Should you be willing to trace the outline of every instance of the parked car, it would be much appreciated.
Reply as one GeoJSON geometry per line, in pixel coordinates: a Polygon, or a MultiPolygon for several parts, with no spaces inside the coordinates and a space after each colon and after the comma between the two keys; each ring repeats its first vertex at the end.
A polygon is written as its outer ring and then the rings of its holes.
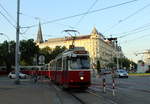
{"type": "MultiPolygon", "coordinates": [[[[15,72],[10,72],[8,75],[9,78],[14,79],[16,78],[16,76],[15,72]]],[[[23,79],[27,78],[27,75],[20,72],[19,73],[19,78],[23,79]]]]}
{"type": "Polygon", "coordinates": [[[114,72],[114,77],[117,77],[122,78],[123,77],[128,78],[128,74],[126,70],[123,69],[119,69],[114,72]]]}

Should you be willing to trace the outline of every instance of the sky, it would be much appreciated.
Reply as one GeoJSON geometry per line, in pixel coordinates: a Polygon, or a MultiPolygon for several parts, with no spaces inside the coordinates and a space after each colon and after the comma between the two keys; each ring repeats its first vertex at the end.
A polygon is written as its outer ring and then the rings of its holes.
{"type": "MultiPolygon", "coordinates": [[[[118,43],[122,48],[123,52],[125,56],[134,61],[140,60],[143,58],[143,54],[138,54],[136,57],[135,53],[141,53],[150,48],[149,44],[150,42],[150,0],[20,0],[20,40],[26,40],[31,38],[36,39],[39,21],[41,22],[44,41],[50,38],[61,37],[68,36],[62,31],[68,29],[75,29],[79,31],[81,35],[85,35],[90,34],[94,26],[96,27],[99,32],[103,34],[106,38],[113,37],[118,37],[118,43]]],[[[4,33],[4,36],[0,35],[0,44],[5,40],[16,40],[16,28],[15,30],[16,25],[17,5],[17,0],[0,0],[0,33],[4,33]]]]}

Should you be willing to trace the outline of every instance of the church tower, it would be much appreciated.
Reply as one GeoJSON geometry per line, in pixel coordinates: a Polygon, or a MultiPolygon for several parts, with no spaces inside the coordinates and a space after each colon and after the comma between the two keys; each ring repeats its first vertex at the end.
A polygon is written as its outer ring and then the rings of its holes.
{"type": "Polygon", "coordinates": [[[39,44],[44,42],[43,39],[41,26],[40,21],[39,24],[38,30],[36,43],[39,44]]]}

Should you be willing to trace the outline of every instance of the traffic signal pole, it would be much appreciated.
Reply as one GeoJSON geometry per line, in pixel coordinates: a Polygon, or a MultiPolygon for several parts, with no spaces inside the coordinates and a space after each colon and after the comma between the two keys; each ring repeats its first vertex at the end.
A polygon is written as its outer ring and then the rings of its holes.
{"type": "Polygon", "coordinates": [[[118,43],[117,38],[106,38],[110,41],[115,41],[116,53],[116,60],[117,66],[116,64],[118,70],[119,68],[119,57],[117,56],[119,56],[118,43]]]}
{"type": "Polygon", "coordinates": [[[15,57],[15,69],[16,77],[15,84],[20,84],[19,75],[19,37],[20,29],[19,22],[20,8],[20,0],[17,0],[17,21],[16,34],[16,44],[15,57]]]}

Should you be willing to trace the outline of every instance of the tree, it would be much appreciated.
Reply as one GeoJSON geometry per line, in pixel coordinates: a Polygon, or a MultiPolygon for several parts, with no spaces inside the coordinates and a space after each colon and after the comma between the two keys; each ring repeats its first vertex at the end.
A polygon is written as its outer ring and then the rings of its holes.
{"type": "Polygon", "coordinates": [[[56,46],[55,48],[50,55],[50,60],[52,60],[53,59],[61,53],[66,50],[66,47],[65,46],[61,47],[62,46],[56,46]]]}
{"type": "Polygon", "coordinates": [[[10,41],[10,42],[5,41],[1,44],[0,45],[0,54],[1,52],[0,57],[1,61],[0,59],[0,65],[5,65],[6,66],[6,70],[8,71],[12,70],[11,66],[15,64],[15,42],[14,41],[10,41]]]}
{"type": "Polygon", "coordinates": [[[49,62],[51,58],[50,57],[51,55],[50,54],[52,53],[52,49],[51,48],[47,46],[48,47],[45,47],[41,49],[40,50],[39,54],[41,54],[45,56],[45,63],[49,63],[49,62]]]}
{"type": "MultiPolygon", "coordinates": [[[[65,50],[66,50],[66,47],[56,46],[55,49],[52,50],[51,48],[47,47],[46,47],[42,49],[41,49],[35,44],[33,39],[28,39],[30,40],[21,40],[20,43],[20,54],[19,59],[20,57],[19,61],[20,59],[20,65],[31,65],[35,64],[33,62],[33,58],[35,58],[35,56],[39,56],[41,54],[45,56],[45,63],[47,63],[51,60],[54,59],[57,55],[61,53],[65,50]]],[[[15,44],[17,44],[13,41],[9,41],[11,42],[4,41],[4,42],[0,44],[0,65],[4,65],[6,66],[8,71],[11,70],[11,66],[14,65],[15,65],[15,44]],[[10,48],[10,52],[9,50],[10,48]]]]}
{"type": "Polygon", "coordinates": [[[40,47],[36,46],[36,42],[35,44],[33,39],[28,39],[30,40],[24,40],[20,41],[20,60],[22,65],[32,65],[33,63],[33,59],[36,53],[37,55],[39,52],[39,48],[40,47]]]}
{"type": "Polygon", "coordinates": [[[49,63],[50,60],[51,62],[51,60],[56,58],[56,56],[57,56],[68,48],[64,47],[66,46],[60,47],[62,46],[56,46],[53,50],[49,47],[47,47],[40,49],[39,55],[40,54],[41,54],[45,56],[45,63],[49,63]]]}
{"type": "Polygon", "coordinates": [[[116,67],[116,64],[114,63],[109,63],[108,62],[107,67],[112,69],[112,68],[116,67]]]}
{"type": "MultiPolygon", "coordinates": [[[[136,63],[132,61],[127,58],[119,58],[119,66],[122,66],[122,68],[125,67],[128,71],[130,68],[131,63],[133,66],[134,64],[135,69],[137,66],[137,64],[136,63]]],[[[116,56],[114,59],[114,62],[116,65],[117,61],[116,56]]]]}

